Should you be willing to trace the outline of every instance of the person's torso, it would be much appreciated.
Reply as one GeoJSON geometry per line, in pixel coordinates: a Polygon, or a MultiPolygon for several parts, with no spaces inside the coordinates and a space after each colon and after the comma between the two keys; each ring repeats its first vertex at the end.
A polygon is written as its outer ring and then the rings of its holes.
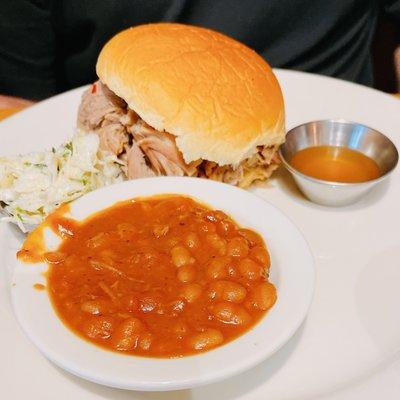
{"type": "Polygon", "coordinates": [[[378,11],[377,1],[353,0],[321,1],[317,0],[254,0],[250,1],[234,0],[106,0],[99,1],[83,0],[54,1],[53,14],[53,22],[57,35],[59,53],[57,59],[59,89],[63,90],[84,84],[96,79],[95,66],[98,54],[105,42],[118,32],[128,27],[144,23],[163,21],[173,21],[203,26],[228,34],[259,52],[273,67],[282,67],[324,74],[371,85],[372,75],[369,50],[378,11]]]}

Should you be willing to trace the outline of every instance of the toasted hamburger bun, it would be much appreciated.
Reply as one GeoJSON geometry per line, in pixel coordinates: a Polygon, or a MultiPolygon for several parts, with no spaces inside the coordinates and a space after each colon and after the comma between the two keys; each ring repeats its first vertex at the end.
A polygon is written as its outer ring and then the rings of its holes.
{"type": "Polygon", "coordinates": [[[212,161],[220,165],[236,165],[256,152],[259,145],[269,146],[281,144],[285,138],[284,117],[284,102],[279,84],[269,65],[254,51],[233,39],[209,29],[173,23],[157,23],[134,27],[121,32],[112,38],[104,47],[99,56],[96,68],[100,80],[127,103],[147,124],[160,131],[166,131],[176,136],[176,143],[186,163],[200,159],[212,161]]]}

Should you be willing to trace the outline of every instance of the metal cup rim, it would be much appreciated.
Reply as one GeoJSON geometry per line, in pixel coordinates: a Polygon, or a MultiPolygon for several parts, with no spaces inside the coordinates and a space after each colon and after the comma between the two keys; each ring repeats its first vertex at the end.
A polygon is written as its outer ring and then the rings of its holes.
{"type": "Polygon", "coordinates": [[[292,128],[287,132],[286,136],[290,134],[293,131],[303,126],[308,125],[312,123],[321,123],[325,122],[349,124],[353,125],[356,124],[373,131],[385,137],[393,146],[395,150],[396,154],[396,160],[392,168],[382,175],[377,178],[363,182],[340,182],[324,180],[312,177],[308,175],[304,174],[295,168],[291,166],[289,162],[285,158],[282,153],[282,148],[285,144],[284,142],[279,148],[278,153],[281,160],[285,167],[292,173],[298,175],[303,178],[309,181],[320,184],[332,186],[347,186],[351,187],[374,184],[384,180],[393,172],[397,165],[399,160],[399,154],[397,148],[389,137],[388,137],[381,132],[364,124],[349,120],[348,119],[337,119],[327,119],[310,121],[296,126],[292,128]]]}

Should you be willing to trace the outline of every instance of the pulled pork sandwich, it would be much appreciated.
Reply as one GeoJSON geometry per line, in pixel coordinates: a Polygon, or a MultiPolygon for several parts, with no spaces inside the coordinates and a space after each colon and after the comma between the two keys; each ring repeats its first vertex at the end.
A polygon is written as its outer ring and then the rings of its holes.
{"type": "Polygon", "coordinates": [[[246,188],[255,181],[267,179],[279,164],[277,149],[285,139],[284,118],[284,104],[280,86],[269,65],[256,53],[244,45],[222,34],[203,28],[171,23],[157,23],[134,27],[121,32],[111,39],[104,47],[99,56],[96,68],[99,79],[83,95],[78,117],[78,127],[86,131],[94,131],[99,135],[101,148],[113,152],[124,163],[124,171],[129,179],[163,175],[204,177],[246,188]]]}

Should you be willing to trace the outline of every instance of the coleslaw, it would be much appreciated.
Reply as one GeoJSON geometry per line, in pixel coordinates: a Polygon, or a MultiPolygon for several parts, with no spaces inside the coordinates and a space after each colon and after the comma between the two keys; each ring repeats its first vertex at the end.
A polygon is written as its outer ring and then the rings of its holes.
{"type": "Polygon", "coordinates": [[[16,223],[23,232],[29,231],[28,225],[34,226],[41,223],[47,215],[63,203],[73,200],[92,190],[124,180],[124,176],[121,166],[121,162],[111,152],[99,150],[99,138],[97,134],[78,131],[70,141],[52,150],[8,157],[0,157],[0,203],[4,216],[0,220],[16,223]]]}

